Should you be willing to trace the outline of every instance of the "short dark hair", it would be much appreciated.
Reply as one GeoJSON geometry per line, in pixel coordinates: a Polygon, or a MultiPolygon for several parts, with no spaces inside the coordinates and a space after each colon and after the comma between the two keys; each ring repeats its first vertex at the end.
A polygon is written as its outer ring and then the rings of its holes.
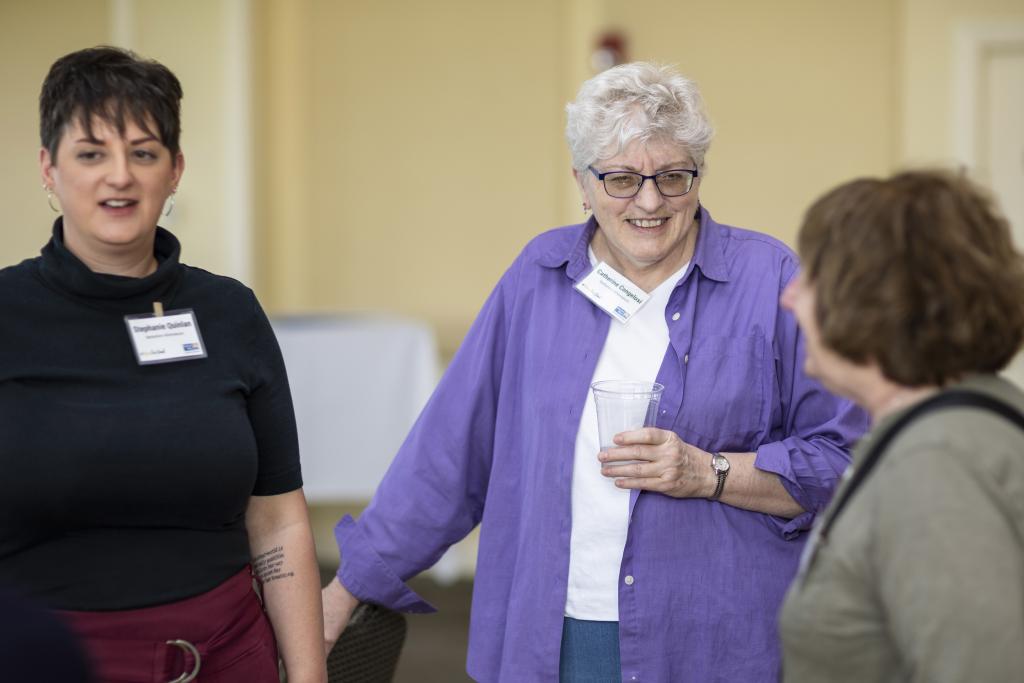
{"type": "Polygon", "coordinates": [[[908,386],[941,385],[973,372],[998,372],[1012,359],[1024,339],[1024,261],[1013,245],[1009,223],[996,211],[992,199],[964,176],[940,171],[903,172],[889,179],[858,179],[837,187],[816,201],[807,212],[797,240],[806,280],[816,288],[816,319],[825,345],[855,363],[876,362],[887,379],[908,386]]]}
{"type": "Polygon", "coordinates": [[[40,95],[40,131],[41,143],[55,161],[59,143],[66,127],[74,121],[78,122],[88,134],[92,135],[91,126],[94,116],[111,123],[123,136],[128,119],[156,138],[175,155],[180,151],[180,101],[183,95],[179,80],[169,69],[156,61],[143,59],[128,50],[106,46],[101,46],[73,52],[60,58],[51,67],[43,83],[40,95]],[[150,130],[150,120],[157,127],[156,131],[150,130]]]}

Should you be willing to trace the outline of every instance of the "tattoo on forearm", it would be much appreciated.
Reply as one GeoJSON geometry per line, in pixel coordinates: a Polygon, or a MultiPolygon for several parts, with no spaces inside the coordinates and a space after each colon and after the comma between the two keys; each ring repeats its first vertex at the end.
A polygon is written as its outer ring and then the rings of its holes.
{"type": "Polygon", "coordinates": [[[295,576],[293,571],[284,571],[285,556],[282,546],[277,546],[255,557],[252,563],[254,573],[260,581],[264,584],[277,580],[295,576]]]}

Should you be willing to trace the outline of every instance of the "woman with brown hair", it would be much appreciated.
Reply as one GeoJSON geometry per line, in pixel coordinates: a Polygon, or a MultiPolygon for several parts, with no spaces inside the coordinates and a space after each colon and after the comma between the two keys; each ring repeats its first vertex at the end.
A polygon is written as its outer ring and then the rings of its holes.
{"type": "Polygon", "coordinates": [[[1024,338],[1024,262],[1012,243],[1009,227],[985,196],[964,177],[935,172],[908,172],[887,180],[859,179],[829,192],[809,209],[798,239],[804,271],[783,293],[782,304],[794,312],[807,338],[806,371],[837,393],[853,399],[870,413],[874,428],[855,451],[851,468],[814,532],[781,613],[785,681],[886,681],[971,682],[1019,680],[1024,664],[1024,415],[1024,393],[996,375],[1018,351],[1024,338]]]}

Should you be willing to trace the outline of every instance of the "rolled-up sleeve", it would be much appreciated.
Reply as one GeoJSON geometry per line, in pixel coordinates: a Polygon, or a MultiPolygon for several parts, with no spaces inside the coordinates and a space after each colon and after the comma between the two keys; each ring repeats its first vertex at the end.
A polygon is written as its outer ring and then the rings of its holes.
{"type": "Polygon", "coordinates": [[[478,524],[482,516],[490,472],[502,371],[506,347],[508,310],[515,285],[517,263],[509,269],[488,298],[438,386],[398,452],[369,505],[357,520],[343,518],[334,530],[341,557],[338,579],[359,599],[402,611],[420,612],[434,609],[406,586],[404,581],[434,564],[448,547],[465,536],[478,524]]]}
{"type": "MultiPolygon", "coordinates": [[[[794,318],[789,312],[780,311],[776,326],[775,347],[775,363],[778,383],[783,439],[759,446],[754,465],[759,469],[777,474],[784,488],[806,512],[790,520],[772,518],[779,533],[788,539],[811,527],[816,515],[824,510],[849,463],[852,446],[868,427],[868,416],[849,401],[829,393],[821,384],[804,373],[805,343],[794,318]]],[[[782,289],[793,276],[792,272],[784,280],[782,289]]]]}

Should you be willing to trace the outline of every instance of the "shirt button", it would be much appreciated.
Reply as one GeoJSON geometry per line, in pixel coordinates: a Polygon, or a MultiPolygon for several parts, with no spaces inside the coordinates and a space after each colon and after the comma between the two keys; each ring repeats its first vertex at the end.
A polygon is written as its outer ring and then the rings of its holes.
{"type": "Polygon", "coordinates": [[[684,358],[683,360],[684,364],[688,364],[688,353],[686,354],[684,354],[684,358]]]}
{"type": "Polygon", "coordinates": [[[671,318],[674,321],[678,321],[680,317],[680,314],[681,313],[677,312],[673,314],[671,318]]]}
{"type": "Polygon", "coordinates": [[[627,575],[624,579],[625,584],[630,586],[634,584],[634,577],[631,575],[627,575]]]}

